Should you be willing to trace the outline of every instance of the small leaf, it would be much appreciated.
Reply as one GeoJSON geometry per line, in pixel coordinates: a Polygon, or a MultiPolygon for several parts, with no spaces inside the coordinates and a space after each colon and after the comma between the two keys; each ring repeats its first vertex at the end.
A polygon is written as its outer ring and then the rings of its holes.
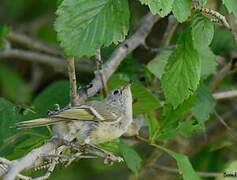
{"type": "Polygon", "coordinates": [[[175,17],[176,17],[179,22],[183,22],[186,21],[191,14],[192,0],[175,0],[173,4],[173,13],[175,17]]]}
{"type": "Polygon", "coordinates": [[[157,137],[160,140],[169,139],[175,136],[178,132],[178,127],[180,119],[188,112],[195,102],[195,96],[191,96],[190,98],[186,100],[175,109],[169,104],[166,104],[163,110],[162,116],[160,124],[160,131],[157,137]]]}
{"type": "Polygon", "coordinates": [[[216,61],[216,57],[214,53],[213,53],[209,47],[207,47],[201,51],[199,51],[199,55],[201,63],[201,77],[204,78],[208,77],[210,75],[214,74],[216,70],[217,63],[216,61]]]}
{"type": "Polygon", "coordinates": [[[191,25],[192,29],[192,33],[194,45],[196,49],[205,48],[211,43],[214,35],[214,26],[212,22],[206,17],[202,16],[202,15],[198,13],[196,14],[195,15],[191,25]]]}
{"type": "Polygon", "coordinates": [[[142,160],[138,153],[133,149],[129,147],[126,143],[121,140],[119,146],[120,151],[129,169],[132,170],[133,173],[137,174],[141,166],[142,160]]]}
{"type": "Polygon", "coordinates": [[[108,46],[112,43],[116,44],[124,39],[127,34],[129,26],[129,9],[127,0],[64,0],[56,11],[57,17],[55,24],[55,29],[57,32],[58,38],[67,55],[82,56],[90,56],[95,55],[96,49],[108,46]]]}
{"type": "Polygon", "coordinates": [[[148,122],[149,132],[149,139],[151,143],[155,142],[155,140],[156,140],[159,133],[160,128],[159,125],[156,115],[156,112],[152,112],[148,113],[145,117],[145,118],[148,122]]]}
{"type": "Polygon", "coordinates": [[[201,125],[192,120],[187,120],[185,121],[180,123],[177,129],[179,134],[186,138],[187,138],[191,137],[194,133],[200,130],[201,130],[201,125]]]}
{"type": "Polygon", "coordinates": [[[153,14],[158,14],[162,17],[167,16],[170,12],[172,8],[172,5],[174,0],[157,0],[159,1],[155,0],[140,0],[141,3],[149,6],[150,9],[153,14]]]}
{"type": "Polygon", "coordinates": [[[168,62],[166,66],[164,75],[163,75],[161,80],[162,88],[164,92],[167,102],[172,104],[174,108],[175,108],[194,93],[197,88],[200,79],[201,65],[199,58],[199,55],[197,51],[194,47],[190,28],[185,32],[184,32],[180,39],[178,47],[170,56],[168,62]]]}
{"type": "Polygon", "coordinates": [[[132,85],[132,89],[133,101],[134,101],[133,106],[133,111],[135,115],[141,114],[143,113],[150,112],[153,110],[157,109],[160,105],[160,103],[158,97],[154,95],[146,88],[142,85],[137,83],[133,83],[132,85]]]}
{"type": "Polygon", "coordinates": [[[194,116],[202,126],[203,127],[206,120],[208,120],[210,113],[212,113],[214,110],[215,105],[215,101],[208,89],[205,85],[201,84],[198,89],[197,92],[197,97],[196,102],[192,109],[192,112],[194,116]]]}
{"type": "Polygon", "coordinates": [[[177,161],[178,169],[179,167],[179,172],[183,177],[184,180],[191,180],[189,179],[196,180],[201,180],[200,178],[196,173],[193,168],[191,163],[190,162],[187,156],[186,155],[180,154],[165,148],[161,148],[177,161]]]}
{"type": "Polygon", "coordinates": [[[148,63],[147,67],[151,73],[152,72],[156,77],[158,77],[160,80],[164,72],[166,64],[168,63],[168,60],[172,52],[173,51],[163,51],[152,60],[148,63]]]}

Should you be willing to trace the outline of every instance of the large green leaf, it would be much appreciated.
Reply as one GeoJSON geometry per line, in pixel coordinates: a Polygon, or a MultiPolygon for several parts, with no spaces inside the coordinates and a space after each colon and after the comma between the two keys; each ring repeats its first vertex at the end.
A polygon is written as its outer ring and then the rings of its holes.
{"type": "Polygon", "coordinates": [[[178,47],[170,56],[168,62],[166,66],[164,75],[163,75],[161,80],[162,86],[167,102],[172,104],[174,108],[175,108],[191,95],[194,93],[197,88],[200,79],[201,65],[198,52],[194,47],[191,31],[189,28],[181,37],[179,42],[178,47]]]}
{"type": "Polygon", "coordinates": [[[201,63],[201,76],[203,77],[207,77],[207,76],[212,74],[215,72],[216,64],[216,58],[212,51],[210,50],[209,46],[212,41],[214,34],[214,26],[212,22],[207,18],[198,13],[196,13],[191,24],[192,31],[192,35],[195,49],[198,50],[201,63]]]}
{"type": "Polygon", "coordinates": [[[140,0],[141,3],[149,6],[150,9],[153,14],[158,14],[162,17],[163,17],[169,14],[172,8],[172,5],[174,0],[140,0]]]}
{"type": "Polygon", "coordinates": [[[215,105],[215,101],[208,89],[205,85],[201,84],[198,89],[197,92],[197,97],[196,102],[193,108],[192,107],[192,112],[194,116],[199,122],[202,126],[203,128],[205,120],[208,120],[210,113],[212,113],[214,110],[215,105]]]}
{"type": "Polygon", "coordinates": [[[166,64],[167,64],[170,54],[171,56],[172,51],[163,51],[158,55],[153,59],[153,60],[148,63],[147,67],[149,70],[151,72],[157,77],[161,79],[162,76],[164,72],[166,64]]]}
{"type": "Polygon", "coordinates": [[[58,17],[57,18],[55,24],[55,28],[58,34],[58,38],[67,55],[84,56],[89,56],[94,55],[97,49],[103,46],[108,46],[112,43],[117,43],[120,41],[124,40],[126,33],[127,35],[129,24],[129,15],[128,0],[63,0],[56,13],[58,17]]]}
{"type": "Polygon", "coordinates": [[[191,14],[192,0],[175,0],[173,4],[173,13],[175,17],[176,17],[179,22],[183,22],[186,21],[191,14]]]}
{"type": "Polygon", "coordinates": [[[192,166],[192,165],[189,160],[187,156],[183,154],[180,154],[165,148],[161,148],[177,161],[178,169],[179,167],[179,172],[183,177],[184,180],[201,180],[199,176],[197,175],[192,166]]]}
{"type": "Polygon", "coordinates": [[[129,169],[133,171],[133,172],[137,174],[139,169],[140,169],[142,160],[138,153],[133,149],[129,147],[126,143],[121,140],[119,146],[120,151],[129,169]]]}
{"type": "Polygon", "coordinates": [[[49,109],[51,111],[54,106],[54,104],[59,104],[61,108],[62,107],[66,106],[69,102],[69,85],[68,81],[57,81],[50,85],[44,90],[34,99],[33,104],[34,108],[36,112],[42,115],[46,115],[49,109]]]}

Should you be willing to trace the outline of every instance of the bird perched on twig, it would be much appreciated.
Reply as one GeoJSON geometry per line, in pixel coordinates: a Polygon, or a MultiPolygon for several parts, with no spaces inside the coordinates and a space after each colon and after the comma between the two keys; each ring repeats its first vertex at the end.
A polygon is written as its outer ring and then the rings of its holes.
{"type": "Polygon", "coordinates": [[[53,125],[53,131],[55,136],[62,139],[72,142],[74,140],[82,144],[97,144],[104,143],[110,141],[119,137],[127,131],[128,127],[132,121],[132,96],[130,86],[130,84],[128,84],[112,91],[108,95],[105,100],[101,101],[89,101],[83,104],[57,111],[55,111],[48,116],[50,117],[31,120],[27,121],[19,122],[15,125],[19,128],[29,128],[49,125],[53,125]]]}

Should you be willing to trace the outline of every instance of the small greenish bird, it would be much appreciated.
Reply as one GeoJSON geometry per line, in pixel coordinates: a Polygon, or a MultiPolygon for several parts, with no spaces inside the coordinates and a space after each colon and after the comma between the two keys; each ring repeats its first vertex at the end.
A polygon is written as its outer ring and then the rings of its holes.
{"type": "Polygon", "coordinates": [[[54,135],[58,138],[64,139],[71,142],[75,140],[81,144],[98,144],[107,142],[115,139],[121,136],[127,131],[128,127],[132,122],[132,96],[130,86],[130,84],[128,84],[112,91],[108,95],[103,101],[89,101],[83,104],[54,112],[49,115],[49,117],[26,121],[20,122],[15,125],[19,128],[29,128],[49,125],[53,125],[53,129],[54,135]]]}

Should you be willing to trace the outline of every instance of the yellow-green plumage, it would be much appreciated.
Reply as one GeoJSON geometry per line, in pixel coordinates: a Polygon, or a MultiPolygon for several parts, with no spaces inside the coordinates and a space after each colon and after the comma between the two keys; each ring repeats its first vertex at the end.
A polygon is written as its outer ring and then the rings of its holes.
{"type": "Polygon", "coordinates": [[[61,138],[71,141],[75,139],[80,143],[84,143],[86,141],[96,144],[103,143],[115,139],[119,137],[125,132],[132,121],[132,97],[130,88],[130,84],[121,88],[112,91],[104,101],[90,101],[84,104],[66,109],[53,114],[46,118],[42,118],[38,119],[20,122],[16,124],[18,128],[27,128],[43,126],[49,125],[53,125],[54,136],[61,138]]]}

